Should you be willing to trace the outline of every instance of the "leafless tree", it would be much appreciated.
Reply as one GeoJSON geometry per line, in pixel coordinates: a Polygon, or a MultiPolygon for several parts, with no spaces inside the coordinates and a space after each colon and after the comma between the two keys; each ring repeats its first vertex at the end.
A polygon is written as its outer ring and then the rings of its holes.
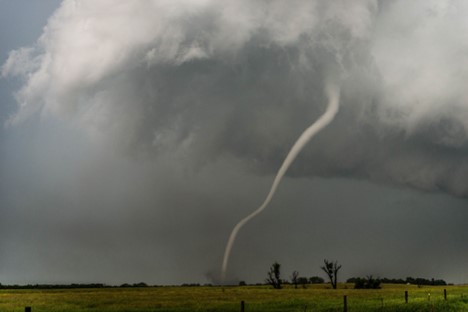
{"type": "Polygon", "coordinates": [[[278,263],[276,262],[272,264],[268,273],[268,277],[266,280],[267,283],[273,286],[273,288],[277,289],[281,289],[282,287],[282,282],[280,278],[280,269],[281,265],[278,263]]]}
{"type": "Polygon", "coordinates": [[[331,284],[334,290],[337,288],[337,278],[338,272],[341,268],[343,266],[339,265],[338,265],[337,261],[333,262],[326,259],[324,259],[324,264],[326,264],[320,268],[328,275],[331,284]]]}
{"type": "Polygon", "coordinates": [[[295,287],[297,289],[298,282],[298,278],[299,272],[297,271],[293,271],[291,278],[291,282],[295,287]]]}

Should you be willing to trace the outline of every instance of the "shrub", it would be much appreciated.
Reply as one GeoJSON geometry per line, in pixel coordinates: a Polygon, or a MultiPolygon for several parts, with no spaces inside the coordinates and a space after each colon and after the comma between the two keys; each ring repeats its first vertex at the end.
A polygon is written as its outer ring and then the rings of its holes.
{"type": "MultiPolygon", "coordinates": [[[[380,286],[381,282],[380,279],[374,279],[372,275],[371,275],[364,278],[353,278],[352,281],[353,279],[355,285],[354,286],[355,289],[378,289],[382,288],[380,286]]],[[[348,281],[351,280],[350,278],[348,281]]]]}

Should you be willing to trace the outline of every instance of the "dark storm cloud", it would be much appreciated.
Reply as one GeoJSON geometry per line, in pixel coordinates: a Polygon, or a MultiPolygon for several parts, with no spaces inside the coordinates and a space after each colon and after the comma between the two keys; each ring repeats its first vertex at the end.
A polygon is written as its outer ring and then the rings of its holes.
{"type": "Polygon", "coordinates": [[[102,4],[66,1],[50,21],[37,47],[15,50],[3,67],[3,75],[30,75],[17,96],[22,108],[10,120],[14,124],[34,113],[57,114],[78,120],[86,131],[98,132],[128,151],[142,150],[156,155],[176,149],[186,149],[193,163],[203,163],[226,153],[260,164],[267,173],[274,172],[295,138],[324,108],[323,85],[330,75],[342,85],[342,111],[336,122],[302,158],[300,175],[349,175],[407,185],[425,190],[441,190],[462,196],[468,193],[468,182],[463,178],[468,169],[463,155],[466,148],[466,92],[462,84],[464,59],[455,29],[463,29],[466,23],[460,13],[466,4],[414,2],[412,11],[403,13],[404,3],[380,6],[372,1],[321,3],[298,1],[295,6],[286,6],[281,2],[247,2],[215,4],[208,2],[166,3],[162,2],[116,5],[113,14],[102,15],[102,4]],[[463,58],[453,61],[453,55],[463,58]],[[234,26],[233,15],[238,16],[234,26]]]}
{"type": "MultiPolygon", "coordinates": [[[[307,146],[289,171],[268,216],[245,229],[233,258],[233,275],[243,278],[243,267],[252,266],[253,276],[260,281],[265,267],[274,260],[300,264],[302,272],[308,270],[298,255],[311,241],[315,243],[314,257],[332,256],[346,261],[351,271],[361,274],[358,264],[383,244],[391,248],[378,256],[401,268],[403,255],[416,245],[410,242],[398,247],[401,236],[417,227],[415,242],[430,236],[431,241],[450,241],[448,249],[458,251],[460,260],[467,257],[462,245],[467,233],[457,224],[467,216],[461,209],[465,201],[442,195],[414,195],[406,189],[390,190],[371,185],[367,181],[465,197],[468,193],[467,132],[468,96],[464,83],[467,77],[466,4],[461,1],[396,1],[391,3],[372,1],[167,1],[122,2],[106,1],[64,1],[48,22],[37,44],[12,51],[1,69],[4,77],[17,77],[22,83],[16,94],[19,109],[7,120],[8,152],[1,181],[6,205],[2,244],[11,253],[2,259],[5,269],[20,272],[10,280],[44,279],[66,281],[76,279],[76,272],[90,272],[81,278],[113,282],[139,281],[188,282],[185,278],[200,279],[206,274],[216,275],[229,229],[258,204],[266,192],[272,177],[298,135],[325,111],[324,85],[328,79],[341,85],[341,107],[335,121],[307,146]],[[438,208],[446,202],[458,217],[450,217],[455,237],[438,238],[414,217],[400,221],[401,214],[424,215],[424,205],[437,216],[447,214],[438,208]],[[331,243],[320,244],[332,221],[339,230],[327,236],[331,243]],[[27,270],[30,261],[18,262],[22,255],[39,257],[39,261],[27,270]],[[270,242],[276,240],[285,256],[277,257],[270,242]],[[284,231],[276,232],[274,220],[281,219],[284,231]],[[374,222],[378,235],[362,226],[374,222]],[[367,201],[353,194],[363,192],[367,201]],[[278,236],[293,228],[291,235],[278,236]]],[[[432,250],[433,246],[417,243],[437,264],[445,261],[432,250]]],[[[448,228],[438,217],[423,216],[421,222],[448,228]]],[[[418,272],[441,272],[453,277],[454,272],[423,267],[418,272]]],[[[389,263],[384,272],[399,274],[389,263]]]]}

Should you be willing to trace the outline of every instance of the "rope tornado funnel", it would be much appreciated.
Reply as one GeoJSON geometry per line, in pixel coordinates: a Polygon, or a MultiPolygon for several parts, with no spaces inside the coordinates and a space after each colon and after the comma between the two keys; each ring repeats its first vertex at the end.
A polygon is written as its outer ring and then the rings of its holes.
{"type": "Polygon", "coordinates": [[[225,280],[228,263],[232,248],[238,233],[243,226],[265,209],[270,202],[287,170],[300,152],[310,139],[314,137],[317,133],[323,129],[333,120],[339,109],[339,103],[340,91],[338,87],[334,85],[326,85],[325,92],[328,98],[328,104],[325,113],[302,133],[293,146],[282,164],[275,178],[268,194],[262,205],[235,225],[231,233],[226,246],[222,266],[221,277],[223,284],[225,280]]]}

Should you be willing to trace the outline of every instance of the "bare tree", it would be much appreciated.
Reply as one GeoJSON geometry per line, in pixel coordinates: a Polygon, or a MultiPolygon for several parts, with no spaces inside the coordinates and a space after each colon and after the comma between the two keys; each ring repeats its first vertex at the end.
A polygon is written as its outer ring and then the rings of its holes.
{"type": "Polygon", "coordinates": [[[282,288],[281,284],[282,284],[280,277],[280,269],[281,265],[278,263],[276,262],[272,264],[268,273],[268,277],[266,280],[267,283],[273,286],[273,288],[277,289],[281,289],[282,288]]]}
{"type": "Polygon", "coordinates": [[[334,290],[337,288],[337,278],[338,272],[341,268],[343,266],[339,265],[338,265],[337,261],[333,262],[326,259],[324,259],[324,264],[326,264],[320,268],[328,275],[331,284],[334,290]]]}
{"type": "Polygon", "coordinates": [[[291,278],[291,282],[295,287],[297,289],[298,282],[298,278],[299,272],[297,271],[293,271],[291,278]]]}

